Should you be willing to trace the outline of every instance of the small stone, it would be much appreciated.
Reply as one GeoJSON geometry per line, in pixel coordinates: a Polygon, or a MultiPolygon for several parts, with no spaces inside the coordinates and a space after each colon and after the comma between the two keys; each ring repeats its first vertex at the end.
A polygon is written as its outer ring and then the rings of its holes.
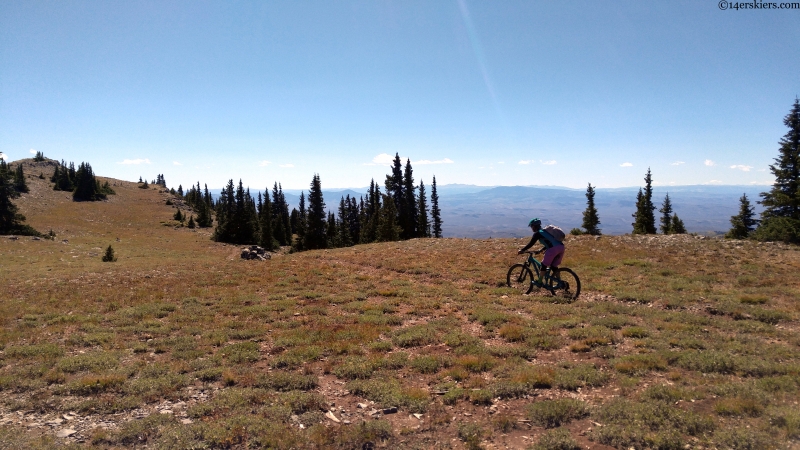
{"type": "Polygon", "coordinates": [[[396,407],[390,407],[382,410],[383,414],[393,414],[398,412],[398,408],[396,407]]]}
{"type": "Polygon", "coordinates": [[[367,404],[363,403],[358,403],[357,406],[360,409],[365,409],[369,406],[367,404]]]}
{"type": "Polygon", "coordinates": [[[329,412],[326,412],[325,417],[326,417],[336,423],[340,423],[340,421],[331,411],[327,411],[329,412]]]}
{"type": "Polygon", "coordinates": [[[183,419],[181,421],[182,424],[187,425],[192,424],[193,422],[191,419],[187,418],[183,419]]]}
{"type": "Polygon", "coordinates": [[[165,409],[158,411],[162,414],[173,414],[173,411],[170,409],[165,409]]]}
{"type": "Polygon", "coordinates": [[[423,415],[418,413],[414,413],[413,415],[416,419],[421,420],[423,415]]]}
{"type": "Polygon", "coordinates": [[[77,431],[73,429],[62,429],[56,433],[56,436],[60,438],[65,438],[73,435],[78,432],[77,431]]]}

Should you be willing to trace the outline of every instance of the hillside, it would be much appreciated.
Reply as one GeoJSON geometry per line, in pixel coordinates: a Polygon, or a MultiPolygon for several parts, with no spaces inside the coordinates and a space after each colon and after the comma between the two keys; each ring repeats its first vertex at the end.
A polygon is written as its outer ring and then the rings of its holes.
{"type": "Polygon", "coordinates": [[[14,200],[32,227],[56,232],[55,241],[0,237],[0,448],[51,448],[62,443],[81,447],[198,448],[530,448],[796,448],[800,443],[800,338],[798,334],[800,253],[796,247],[685,236],[568,237],[566,263],[582,277],[583,290],[579,300],[567,305],[545,294],[522,295],[504,286],[506,271],[527,239],[424,239],[273,256],[268,262],[240,260],[238,247],[210,242],[210,231],[176,227],[164,193],[119,180],[108,180],[117,193],[103,202],[72,203],[68,193],[51,191],[47,164],[24,162],[31,192],[14,200]],[[99,257],[111,243],[119,261],[104,264],[99,257]]]}

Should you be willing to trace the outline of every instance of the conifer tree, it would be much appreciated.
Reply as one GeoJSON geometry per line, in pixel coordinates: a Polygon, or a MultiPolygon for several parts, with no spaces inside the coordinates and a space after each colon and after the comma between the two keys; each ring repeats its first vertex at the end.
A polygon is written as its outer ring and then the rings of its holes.
{"type": "MultiPolygon", "coordinates": [[[[183,197],[184,194],[183,189],[181,184],[179,184],[179,186],[177,190],[177,194],[179,197],[183,197]]],[[[240,179],[240,183],[241,185],[241,181],[240,179]]],[[[145,183],[146,185],[146,182],[145,183]]]]}
{"type": "Polygon", "coordinates": [[[417,207],[418,217],[417,225],[418,227],[418,231],[417,236],[423,238],[430,237],[431,235],[430,225],[428,217],[428,212],[426,194],[424,183],[421,179],[420,181],[417,207]]]}
{"type": "Polygon", "coordinates": [[[216,219],[217,224],[214,232],[213,239],[219,242],[232,242],[233,230],[234,225],[233,223],[236,204],[233,182],[231,178],[228,183],[222,190],[219,201],[217,204],[216,219]]]}
{"type": "Polygon", "coordinates": [[[637,208],[633,216],[635,220],[633,224],[633,234],[656,234],[654,210],[656,209],[652,201],[652,180],[650,168],[649,167],[645,179],[645,187],[643,192],[641,188],[637,196],[637,208]]]}
{"type": "Polygon", "coordinates": [[[800,243],[800,100],[796,99],[794,105],[784,119],[784,125],[789,129],[780,141],[779,155],[769,167],[776,179],[770,191],[760,194],[762,198],[760,202],[765,208],[761,215],[761,223],[753,234],[756,239],[763,240],[778,240],[788,242],[800,243]]]}
{"type": "Polygon", "coordinates": [[[39,151],[37,151],[35,155],[34,160],[36,162],[42,162],[46,160],[45,156],[44,156],[43,152],[39,151]]]}
{"type": "Polygon", "coordinates": [[[273,229],[272,206],[269,196],[269,187],[264,190],[263,205],[262,202],[261,195],[259,192],[259,245],[264,248],[270,251],[275,250],[275,241],[273,229]]]}
{"type": "Polygon", "coordinates": [[[601,224],[598,216],[598,212],[595,206],[595,188],[589,183],[586,191],[587,205],[586,209],[583,213],[583,219],[582,226],[588,235],[600,235],[601,231],[597,226],[601,224]]]}
{"type": "Polygon", "coordinates": [[[301,251],[306,249],[305,239],[307,227],[307,213],[305,197],[305,193],[301,192],[299,200],[296,229],[295,233],[297,236],[294,246],[297,250],[301,251]]]}
{"type": "Polygon", "coordinates": [[[352,218],[349,210],[350,206],[350,198],[348,195],[346,200],[343,196],[340,200],[338,211],[339,218],[338,218],[336,231],[338,235],[337,240],[340,247],[347,247],[352,245],[352,238],[350,222],[352,218]]]}
{"type": "Polygon", "coordinates": [[[740,208],[738,214],[730,217],[731,228],[725,236],[726,238],[735,239],[744,239],[748,238],[757,225],[758,221],[754,219],[755,213],[745,192],[740,199],[740,208]]]}
{"type": "Polygon", "coordinates": [[[305,248],[310,250],[326,248],[327,244],[326,233],[326,218],[325,205],[321,188],[321,184],[319,175],[315,174],[310,185],[310,189],[308,197],[307,225],[305,237],[305,248]]]}
{"type": "Polygon", "coordinates": [[[338,232],[339,228],[337,224],[336,215],[332,212],[328,212],[326,226],[325,228],[326,232],[326,242],[327,248],[335,248],[342,247],[339,237],[339,233],[338,232]]]}
{"type": "Polygon", "coordinates": [[[173,216],[173,219],[180,222],[183,222],[185,217],[181,212],[182,211],[178,208],[173,216]]]}
{"type": "Polygon", "coordinates": [[[418,236],[418,220],[419,222],[417,200],[415,192],[416,188],[414,185],[413,172],[409,158],[407,160],[403,175],[403,193],[404,198],[401,204],[404,209],[401,215],[405,220],[401,222],[402,230],[401,238],[406,239],[410,239],[418,236]]]}
{"type": "Polygon", "coordinates": [[[399,240],[401,228],[397,224],[397,213],[395,207],[395,203],[389,194],[383,194],[383,206],[380,210],[377,222],[377,242],[384,242],[395,241],[399,240]]]}
{"type": "Polygon", "coordinates": [[[18,209],[11,200],[14,192],[10,182],[7,168],[0,162],[0,235],[7,235],[12,234],[23,235],[40,236],[40,233],[28,225],[21,223],[25,221],[25,216],[18,213],[18,209]]]}
{"type": "Polygon", "coordinates": [[[191,215],[187,224],[187,227],[191,229],[194,229],[196,226],[193,215],[191,215]]]}
{"type": "Polygon", "coordinates": [[[442,238],[442,225],[441,212],[439,206],[439,196],[438,198],[436,179],[434,175],[432,183],[431,198],[431,212],[433,223],[433,237],[438,238],[442,238]]]}
{"type": "Polygon", "coordinates": [[[113,249],[111,245],[109,245],[106,250],[104,255],[101,258],[103,262],[116,262],[117,258],[113,249]]]}
{"type": "Polygon", "coordinates": [[[14,178],[14,187],[17,192],[22,193],[26,193],[30,191],[26,183],[25,178],[23,171],[22,162],[18,163],[14,178]]]}
{"type": "Polygon", "coordinates": [[[82,162],[75,176],[75,188],[73,192],[73,201],[92,201],[104,199],[105,195],[100,193],[98,184],[91,167],[89,163],[82,162]]]}
{"type": "Polygon", "coordinates": [[[676,215],[678,214],[673,214],[671,221],[671,234],[685,234],[686,230],[683,221],[676,215]]]}
{"type": "Polygon", "coordinates": [[[660,221],[660,228],[663,234],[667,235],[673,233],[672,215],[673,211],[670,199],[668,193],[667,193],[663,202],[662,207],[659,211],[662,215],[660,221]]]}

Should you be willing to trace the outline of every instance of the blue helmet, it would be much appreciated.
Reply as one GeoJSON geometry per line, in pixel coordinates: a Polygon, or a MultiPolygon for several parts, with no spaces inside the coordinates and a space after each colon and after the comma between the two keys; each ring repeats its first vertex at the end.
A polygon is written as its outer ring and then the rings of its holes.
{"type": "Polygon", "coordinates": [[[541,220],[538,218],[534,218],[530,220],[528,224],[528,227],[535,227],[537,230],[541,228],[541,220]]]}

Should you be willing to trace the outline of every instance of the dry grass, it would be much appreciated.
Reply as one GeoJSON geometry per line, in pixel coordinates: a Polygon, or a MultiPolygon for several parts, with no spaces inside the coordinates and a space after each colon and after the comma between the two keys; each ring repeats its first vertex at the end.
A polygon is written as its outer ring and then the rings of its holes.
{"type": "MultiPolygon", "coordinates": [[[[239,260],[238,248],[209,241],[210,231],[175,228],[166,194],[138,188],[136,184],[109,180],[117,194],[104,203],[72,203],[66,193],[50,191],[50,182],[30,177],[31,192],[16,201],[29,223],[41,231],[55,230],[56,241],[0,238],[0,441],[17,443],[10,448],[50,448],[56,441],[90,446],[364,448],[381,443],[409,448],[520,447],[553,441],[598,448],[752,445],[756,448],[797,445],[800,350],[797,319],[800,315],[800,251],[782,245],[679,237],[568,237],[566,263],[580,275],[585,291],[573,304],[558,304],[546,295],[523,296],[502,286],[507,267],[518,259],[519,240],[426,239],[275,256],[267,263],[239,260]],[[581,403],[581,414],[554,415],[566,425],[553,432],[544,429],[556,422],[527,421],[531,412],[566,403],[566,397],[581,403]],[[102,263],[102,249],[112,244],[119,261],[102,263]],[[55,438],[56,432],[69,426],[78,431],[69,438],[55,438]],[[63,424],[46,423],[73,412],[63,424]],[[399,407],[396,415],[371,411],[399,407]],[[325,417],[329,410],[340,422],[325,417]]],[[[49,174],[46,166],[26,167],[27,175],[49,174]]]]}

